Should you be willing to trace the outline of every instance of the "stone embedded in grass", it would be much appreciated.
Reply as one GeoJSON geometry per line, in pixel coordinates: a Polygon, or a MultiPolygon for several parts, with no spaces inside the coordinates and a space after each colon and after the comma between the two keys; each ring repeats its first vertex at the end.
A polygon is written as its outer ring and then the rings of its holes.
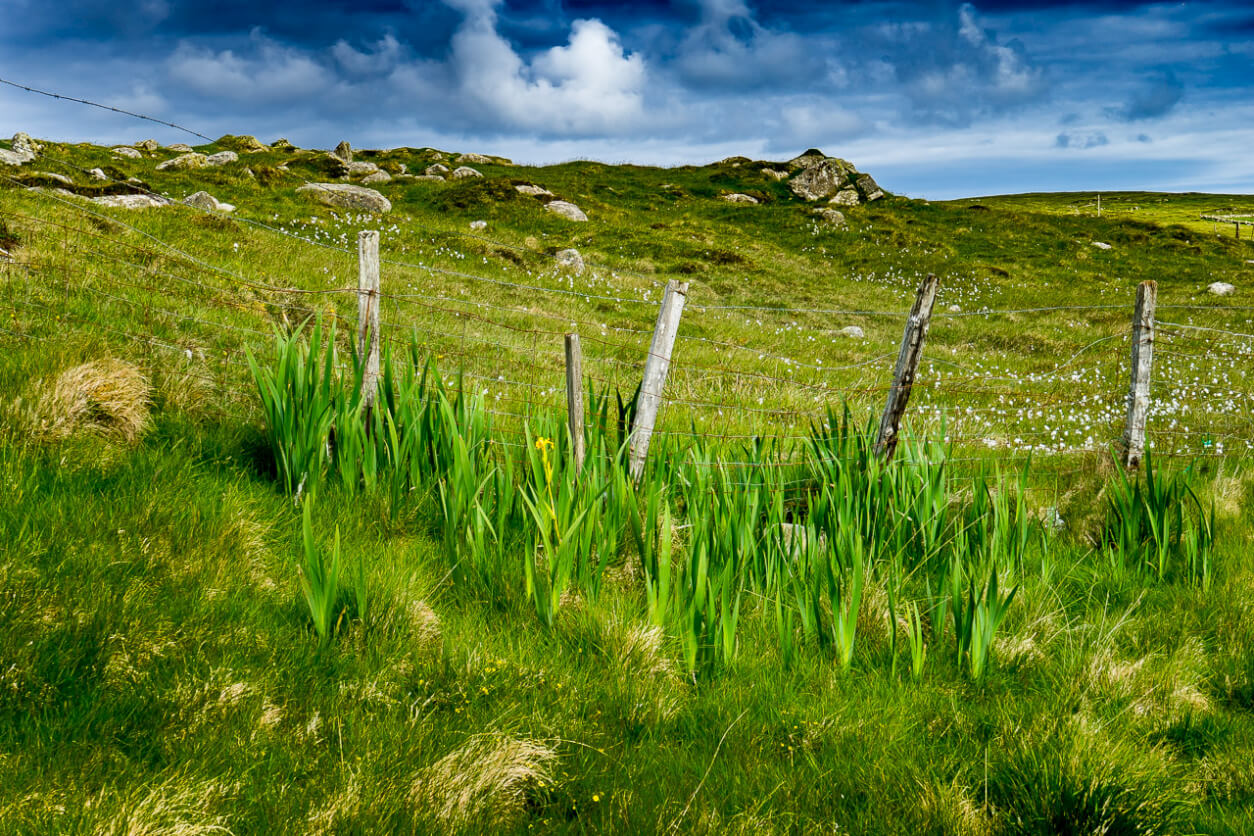
{"type": "Polygon", "coordinates": [[[483,220],[476,220],[469,223],[470,229],[478,231],[485,230],[487,227],[487,222],[483,220]]]}
{"type": "Polygon", "coordinates": [[[34,160],[41,147],[37,144],[24,132],[18,132],[13,137],[11,150],[0,149],[0,163],[11,165],[21,165],[34,160]]]}
{"type": "Polygon", "coordinates": [[[166,150],[181,153],[189,153],[194,151],[193,147],[184,143],[176,143],[166,146],[166,150]]]}
{"type": "Polygon", "coordinates": [[[215,153],[205,158],[206,165],[215,167],[224,165],[238,161],[238,153],[228,150],[215,153]]]}
{"type": "Polygon", "coordinates": [[[1218,296],[1230,296],[1234,294],[1236,288],[1233,284],[1225,282],[1214,282],[1209,285],[1207,289],[1210,294],[1218,296]]]}
{"type": "Polygon", "coordinates": [[[234,205],[222,203],[206,191],[199,191],[186,198],[183,202],[187,205],[197,208],[214,211],[231,212],[235,209],[234,205]]]}
{"type": "Polygon", "coordinates": [[[346,164],[349,178],[363,177],[377,172],[380,170],[377,164],[371,162],[361,161],[356,162],[349,162],[346,164]]]}
{"type": "Polygon", "coordinates": [[[143,155],[137,149],[125,146],[118,146],[111,149],[111,152],[117,157],[122,157],[132,159],[141,159],[143,155]]]}
{"type": "Polygon", "coordinates": [[[540,186],[532,184],[519,184],[514,187],[521,194],[537,197],[553,197],[552,192],[540,186]]]}
{"type": "Polygon", "coordinates": [[[385,183],[390,182],[393,178],[387,171],[379,170],[368,175],[361,180],[362,183],[367,185],[379,183],[385,183]]]}
{"type": "Polygon", "coordinates": [[[483,175],[477,170],[468,166],[461,166],[451,172],[451,179],[462,179],[482,177],[483,175]]]}
{"type": "Polygon", "coordinates": [[[755,205],[761,203],[757,198],[743,193],[733,193],[722,196],[722,199],[728,202],[735,203],[755,205]]]}
{"type": "Polygon", "coordinates": [[[393,205],[382,194],[370,188],[347,184],[323,183],[311,183],[298,188],[296,192],[333,208],[364,211],[375,213],[385,213],[391,211],[393,205]]]}
{"type": "Polygon", "coordinates": [[[170,201],[160,197],[144,194],[130,194],[126,195],[112,195],[96,197],[89,199],[99,205],[113,208],[136,209],[155,208],[168,206],[170,201]]]}
{"type": "Polygon", "coordinates": [[[844,214],[838,210],[832,208],[824,207],[814,210],[816,215],[821,218],[828,224],[839,227],[844,227],[846,224],[846,219],[844,214]]]}
{"type": "Polygon", "coordinates": [[[856,190],[852,188],[845,188],[838,191],[829,201],[830,204],[845,206],[857,206],[861,202],[858,194],[856,190]]]}
{"type": "Polygon", "coordinates": [[[555,256],[555,260],[558,266],[571,271],[578,275],[584,271],[585,267],[585,263],[581,255],[577,249],[569,248],[557,252],[555,256]]]}
{"type": "Polygon", "coordinates": [[[421,175],[405,175],[406,178],[416,181],[433,181],[444,182],[445,178],[438,175],[425,174],[421,175]]]}
{"type": "Polygon", "coordinates": [[[66,185],[73,185],[73,180],[66,176],[58,173],[48,172],[34,172],[35,176],[42,177],[66,185]]]}
{"type": "Polygon", "coordinates": [[[161,145],[154,139],[148,139],[135,143],[135,147],[144,151],[154,152],[160,149],[161,145]]]}
{"type": "Polygon", "coordinates": [[[202,168],[209,164],[207,155],[198,153],[189,153],[168,160],[157,165],[156,169],[160,171],[171,170],[189,170],[202,168]]]}
{"type": "Polygon", "coordinates": [[[860,326],[854,325],[842,327],[839,332],[842,336],[859,339],[865,338],[864,330],[860,326]]]}
{"type": "Polygon", "coordinates": [[[500,157],[496,157],[472,152],[462,154],[457,157],[455,161],[460,164],[483,164],[512,165],[512,161],[506,158],[500,157]]]}
{"type": "Polygon", "coordinates": [[[575,204],[565,201],[553,201],[545,205],[546,210],[569,220],[579,222],[586,222],[588,219],[587,215],[575,204]]]}
{"type": "Polygon", "coordinates": [[[449,175],[451,171],[448,166],[441,163],[436,163],[426,167],[424,174],[429,177],[437,177],[441,179],[449,175]]]}
{"type": "Polygon", "coordinates": [[[1112,249],[1112,245],[1104,242],[1098,242],[1093,242],[1093,246],[1104,251],[1112,249]]]}

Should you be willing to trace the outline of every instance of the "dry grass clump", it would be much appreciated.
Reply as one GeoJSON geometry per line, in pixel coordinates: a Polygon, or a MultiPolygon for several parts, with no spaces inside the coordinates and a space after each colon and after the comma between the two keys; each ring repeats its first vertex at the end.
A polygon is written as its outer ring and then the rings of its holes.
{"type": "Polygon", "coordinates": [[[79,365],[62,372],[52,381],[39,383],[30,414],[30,433],[40,442],[60,442],[82,432],[92,432],[113,440],[129,444],[137,440],[147,428],[148,423],[151,388],[147,378],[136,366],[112,357],[79,365]]]}
{"type": "Polygon", "coordinates": [[[413,600],[408,607],[408,616],[412,634],[419,648],[423,650],[433,650],[440,647],[442,640],[442,630],[441,621],[438,615],[424,600],[413,600]]]}
{"type": "Polygon", "coordinates": [[[548,747],[534,741],[518,739],[500,734],[490,733],[472,737],[462,746],[420,772],[413,782],[410,798],[421,818],[434,820],[451,829],[475,827],[487,832],[510,826],[524,810],[530,793],[551,782],[551,767],[557,759],[556,753],[548,747]]]}

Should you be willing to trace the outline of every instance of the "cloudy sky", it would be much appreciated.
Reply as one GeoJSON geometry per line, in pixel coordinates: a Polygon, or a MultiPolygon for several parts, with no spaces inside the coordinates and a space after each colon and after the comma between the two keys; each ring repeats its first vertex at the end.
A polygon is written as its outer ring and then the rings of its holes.
{"type": "MultiPolygon", "coordinates": [[[[425,146],[496,153],[531,163],[585,158],[658,164],[705,162],[733,154],[786,159],[812,146],[849,159],[893,191],[933,198],[1038,190],[1111,189],[1201,190],[1254,193],[1254,3],[1244,0],[1162,3],[986,0],[977,4],[932,0],[677,0],[671,3],[564,0],[0,0],[0,78],[94,100],[186,125],[207,135],[250,132],[267,141],[283,136],[304,147],[330,147],[343,138],[358,147],[425,146]]],[[[0,86],[0,132],[92,141],[188,140],[179,132],[0,86]]]]}

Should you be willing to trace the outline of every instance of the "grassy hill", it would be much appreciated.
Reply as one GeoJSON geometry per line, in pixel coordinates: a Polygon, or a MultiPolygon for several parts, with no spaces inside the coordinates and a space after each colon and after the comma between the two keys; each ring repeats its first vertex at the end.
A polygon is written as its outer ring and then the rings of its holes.
{"type": "MultiPolygon", "coordinates": [[[[1254,245],[1197,219],[1202,213],[1254,213],[1254,196],[1105,194],[1099,219],[1090,194],[1022,195],[933,203],[892,196],[843,210],[845,225],[829,223],[771,174],[783,160],[662,169],[577,162],[543,168],[472,162],[482,178],[375,184],[394,206],[385,216],[332,210],[297,192],[306,182],[338,182],[325,153],[268,149],[216,168],[157,170],[180,152],[157,148],[122,158],[107,148],[46,142],[35,162],[0,169],[0,346],[0,479],[0,832],[229,833],[511,832],[1244,833],[1254,828],[1254,569],[1248,469],[1254,245]],[[665,282],[691,283],[648,481],[664,509],[637,540],[629,519],[649,521],[647,496],[616,489],[575,499],[599,510],[597,558],[546,613],[524,570],[553,566],[520,501],[484,554],[448,537],[454,466],[433,451],[413,478],[348,479],[337,462],[314,491],[289,494],[246,354],[276,369],[276,333],[309,337],[304,318],[320,314],[349,370],[356,309],[357,232],[382,232],[384,333],[395,370],[434,362],[461,412],[431,432],[470,433],[478,420],[498,450],[472,463],[491,481],[511,454],[520,493],[536,503],[603,476],[574,477],[562,431],[562,333],[581,333],[592,394],[632,400],[665,282]],[[1176,539],[1120,534],[1123,477],[1109,455],[1122,430],[1131,308],[1137,283],[1159,282],[1160,324],[1150,434],[1159,475],[1179,473],[1176,494],[1137,507],[1164,510],[1176,539]],[[847,404],[856,425],[879,414],[914,288],[930,272],[942,285],[897,466],[825,469],[813,455],[815,428],[847,404]],[[731,566],[738,624],[725,599],[689,658],[690,611],[657,613],[662,543],[674,552],[676,600],[695,608],[684,586],[731,566]],[[955,637],[959,616],[1014,590],[980,673],[955,637]],[[129,211],[89,203],[90,196],[150,192],[180,200],[201,189],[238,208],[228,215],[177,205],[129,211]],[[304,594],[338,551],[345,576],[324,638],[304,594]],[[951,597],[935,581],[968,551],[992,571],[951,597]],[[863,513],[784,542],[779,524],[818,521],[827,500],[863,513]],[[587,212],[586,224],[557,217],[515,185],[537,185],[587,212]],[[830,558],[837,569],[818,604],[796,597],[820,588],[795,579],[830,558]],[[1200,526],[1215,537],[1203,575],[1184,556],[1200,526]],[[985,519],[1024,540],[974,545],[985,519]],[[581,252],[582,273],[557,262],[566,248],[581,252]],[[1237,286],[1229,298],[1206,292],[1217,281],[1237,286]],[[490,551],[492,572],[468,571],[490,551]],[[709,575],[694,561],[708,542],[709,575]]],[[[457,159],[431,148],[356,153],[395,174],[457,159]]],[[[248,147],[230,137],[197,152],[248,147]]],[[[609,419],[593,440],[620,441],[609,419]]]]}

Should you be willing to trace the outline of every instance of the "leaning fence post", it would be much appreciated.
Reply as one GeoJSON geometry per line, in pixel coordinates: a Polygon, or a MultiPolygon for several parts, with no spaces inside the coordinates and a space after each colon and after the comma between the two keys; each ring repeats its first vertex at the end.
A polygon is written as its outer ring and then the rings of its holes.
{"type": "Polygon", "coordinates": [[[672,352],[689,286],[687,282],[671,280],[667,284],[658,315],[645,367],[630,438],[630,473],[633,479],[639,480],[643,474],[652,433],[655,426],[663,389],[668,373],[672,352]]]}
{"type": "Polygon", "coordinates": [[[378,231],[360,231],[358,242],[359,267],[358,314],[358,352],[364,364],[361,393],[366,410],[373,408],[377,391],[380,365],[380,326],[379,297],[381,286],[380,274],[379,235],[378,231]]]}
{"type": "Polygon", "coordinates": [[[1124,438],[1124,465],[1131,468],[1138,467],[1145,451],[1145,435],[1149,407],[1157,293],[1156,281],[1144,281],[1138,286],[1132,331],[1130,382],[1127,417],[1124,438]]]}
{"type": "Polygon", "coordinates": [[[886,460],[891,460],[897,445],[900,421],[905,411],[920,360],[938,289],[939,279],[933,274],[929,274],[918,289],[916,299],[908,317],[894,373],[894,377],[880,425],[875,451],[886,460]]]}
{"type": "Polygon", "coordinates": [[[577,472],[581,472],[584,466],[585,452],[584,417],[582,386],[582,357],[580,339],[578,333],[567,333],[565,337],[566,383],[569,428],[577,472]]]}

